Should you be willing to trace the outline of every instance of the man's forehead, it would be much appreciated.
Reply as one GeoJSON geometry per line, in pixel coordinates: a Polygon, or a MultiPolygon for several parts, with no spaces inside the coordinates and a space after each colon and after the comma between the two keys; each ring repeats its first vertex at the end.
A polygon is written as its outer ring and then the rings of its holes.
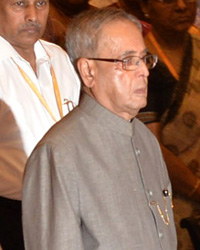
{"type": "Polygon", "coordinates": [[[101,35],[101,39],[105,38],[109,38],[118,39],[122,34],[124,38],[128,38],[131,34],[133,34],[137,36],[142,36],[142,34],[140,30],[135,23],[134,23],[127,19],[118,20],[112,21],[102,27],[101,35]]]}
{"type": "MultiPolygon", "coordinates": [[[[128,22],[121,20],[123,21],[112,22],[102,28],[102,31],[101,36],[99,40],[99,46],[101,50],[104,48],[108,51],[112,51],[113,55],[119,52],[124,56],[134,55],[134,54],[138,53],[138,49],[136,48],[139,40],[140,45],[144,44],[141,31],[139,29],[134,23],[128,20],[128,22]]],[[[141,50],[142,51],[146,51],[145,45],[141,50]]]]}

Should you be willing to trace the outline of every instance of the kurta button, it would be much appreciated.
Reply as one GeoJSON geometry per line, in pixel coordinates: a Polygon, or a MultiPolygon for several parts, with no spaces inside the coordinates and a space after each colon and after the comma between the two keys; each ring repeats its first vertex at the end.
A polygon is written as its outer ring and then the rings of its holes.
{"type": "Polygon", "coordinates": [[[153,196],[153,192],[150,190],[148,190],[149,195],[152,197],[153,196]]]}
{"type": "Polygon", "coordinates": [[[136,148],[135,152],[138,157],[140,154],[140,150],[136,148]]]}
{"type": "Polygon", "coordinates": [[[164,233],[159,232],[159,238],[162,239],[164,235],[162,234],[164,233]]]}

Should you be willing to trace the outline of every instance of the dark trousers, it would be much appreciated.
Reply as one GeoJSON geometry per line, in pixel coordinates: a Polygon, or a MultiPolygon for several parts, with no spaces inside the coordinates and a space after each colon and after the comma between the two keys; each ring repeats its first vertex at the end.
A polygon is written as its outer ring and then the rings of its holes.
{"type": "Polygon", "coordinates": [[[23,234],[22,229],[22,214],[21,201],[8,199],[3,197],[0,197],[0,243],[3,249],[4,250],[24,250],[23,234]]]}

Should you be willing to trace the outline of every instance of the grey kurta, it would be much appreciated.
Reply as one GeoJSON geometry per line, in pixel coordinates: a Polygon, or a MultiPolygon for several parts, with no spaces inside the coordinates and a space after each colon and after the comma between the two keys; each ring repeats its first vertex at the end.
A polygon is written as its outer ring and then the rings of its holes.
{"type": "Polygon", "coordinates": [[[172,190],[164,162],[156,139],[146,127],[135,118],[131,124],[107,110],[86,94],[83,94],[79,106],[59,123],[53,127],[38,145],[28,162],[24,180],[23,197],[23,221],[26,250],[135,250],[176,250],[176,236],[170,197],[166,197],[166,204],[163,195],[163,189],[172,190]],[[161,217],[161,212],[165,213],[167,207],[170,222],[167,226],[161,217]],[[159,214],[157,203],[161,209],[159,214]]]}

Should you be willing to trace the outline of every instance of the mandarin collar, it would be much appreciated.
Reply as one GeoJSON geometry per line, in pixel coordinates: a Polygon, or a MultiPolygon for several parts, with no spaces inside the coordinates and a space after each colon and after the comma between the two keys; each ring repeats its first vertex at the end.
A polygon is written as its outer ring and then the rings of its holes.
{"type": "Polygon", "coordinates": [[[93,98],[83,91],[81,94],[80,105],[80,109],[82,110],[95,120],[95,122],[110,130],[112,130],[120,134],[121,134],[132,137],[134,135],[135,119],[134,119],[130,122],[120,117],[104,107],[100,104],[93,98]]]}

